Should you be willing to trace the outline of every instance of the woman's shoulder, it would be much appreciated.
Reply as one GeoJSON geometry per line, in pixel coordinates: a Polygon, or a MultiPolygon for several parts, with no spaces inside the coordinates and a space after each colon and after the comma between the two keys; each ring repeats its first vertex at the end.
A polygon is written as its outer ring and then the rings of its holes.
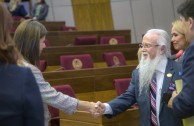
{"type": "Polygon", "coordinates": [[[26,67],[20,66],[13,64],[0,64],[0,66],[1,72],[8,73],[8,74],[11,73],[13,75],[18,75],[25,76],[29,74],[29,71],[32,71],[30,69],[26,67]]]}
{"type": "Polygon", "coordinates": [[[19,62],[18,60],[18,64],[21,66],[29,68],[33,71],[31,72],[41,72],[37,67],[31,64],[24,60],[20,60],[19,62]]]}

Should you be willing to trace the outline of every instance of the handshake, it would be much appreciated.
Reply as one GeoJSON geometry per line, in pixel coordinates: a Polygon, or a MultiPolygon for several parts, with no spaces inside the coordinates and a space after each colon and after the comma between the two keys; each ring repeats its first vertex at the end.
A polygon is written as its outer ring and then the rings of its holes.
{"type": "Polygon", "coordinates": [[[95,102],[97,103],[85,101],[79,101],[78,110],[85,111],[89,112],[93,117],[97,117],[103,115],[105,111],[105,104],[100,102],[101,101],[95,102]]]}

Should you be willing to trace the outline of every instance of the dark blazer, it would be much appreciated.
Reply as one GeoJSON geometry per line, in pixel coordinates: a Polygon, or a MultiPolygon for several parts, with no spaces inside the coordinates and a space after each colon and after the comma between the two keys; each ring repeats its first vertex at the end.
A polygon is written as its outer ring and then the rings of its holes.
{"type": "Polygon", "coordinates": [[[23,5],[19,4],[16,8],[15,10],[10,12],[12,15],[13,16],[26,17],[28,14],[23,5]]]}
{"type": "Polygon", "coordinates": [[[4,64],[0,61],[0,126],[44,126],[43,106],[39,90],[37,84],[33,75],[30,69],[19,67],[15,65],[4,64]]]}
{"type": "MultiPolygon", "coordinates": [[[[119,96],[115,99],[107,103],[111,106],[111,107],[113,111],[113,115],[106,115],[107,117],[111,117],[116,115],[126,110],[135,103],[137,102],[139,107],[140,117],[140,125],[143,126],[150,126],[150,98],[149,91],[142,91],[141,95],[139,95],[139,69],[137,69],[133,71],[132,75],[132,79],[128,88],[126,91],[126,92],[119,96]]],[[[166,68],[165,72],[163,85],[162,90],[162,94],[169,91],[169,89],[170,83],[174,83],[174,81],[180,78],[179,74],[180,66],[179,64],[172,60],[168,59],[167,67],[166,68]],[[167,77],[168,72],[172,74],[172,77],[167,77]]],[[[167,104],[165,104],[161,102],[160,105],[160,115],[159,113],[160,126],[182,126],[182,120],[181,120],[177,118],[173,115],[172,109],[168,108],[167,104]]]]}
{"type": "Polygon", "coordinates": [[[32,16],[37,18],[37,20],[45,20],[48,13],[49,6],[45,3],[46,4],[41,4],[42,6],[40,11],[40,15],[36,16],[36,14],[37,6],[40,4],[36,3],[33,8],[32,12],[32,16]]]}
{"type": "Polygon", "coordinates": [[[186,49],[183,59],[182,68],[183,69],[182,76],[183,84],[183,88],[179,95],[178,96],[174,98],[173,103],[173,111],[178,117],[183,118],[189,117],[194,115],[194,42],[192,42],[190,46],[186,49]]]}

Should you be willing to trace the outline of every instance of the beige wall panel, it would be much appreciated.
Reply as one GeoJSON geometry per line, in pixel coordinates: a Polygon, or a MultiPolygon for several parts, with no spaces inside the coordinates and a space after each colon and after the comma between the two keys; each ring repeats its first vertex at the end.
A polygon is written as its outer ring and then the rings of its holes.
{"type": "Polygon", "coordinates": [[[78,29],[79,30],[83,31],[92,30],[113,30],[113,25],[112,14],[111,10],[110,1],[108,0],[81,0],[83,1],[77,0],[72,0],[73,9],[74,13],[74,17],[76,26],[78,29]]]}

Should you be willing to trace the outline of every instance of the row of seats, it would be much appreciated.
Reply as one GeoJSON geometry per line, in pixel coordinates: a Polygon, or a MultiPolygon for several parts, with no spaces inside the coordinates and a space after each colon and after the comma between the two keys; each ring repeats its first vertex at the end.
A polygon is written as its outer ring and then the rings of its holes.
{"type": "MultiPolygon", "coordinates": [[[[113,82],[113,86],[115,87],[117,95],[119,96],[121,94],[125,92],[125,91],[128,87],[130,83],[131,79],[132,78],[124,78],[120,79],[114,79],[113,82]]],[[[51,120],[50,122],[51,126],[59,126],[59,121],[60,119],[59,114],[59,110],[50,106],[49,105],[49,109],[51,116],[51,120]]],[[[53,86],[56,90],[63,93],[64,94],[66,94],[72,97],[76,98],[76,96],[74,92],[74,91],[70,85],[61,85],[57,86],[53,86]]]]}
{"type": "MultiPolygon", "coordinates": [[[[68,26],[62,25],[57,29],[60,31],[69,31],[67,32],[73,31],[77,31],[77,28],[73,26],[68,26]]],[[[24,17],[18,16],[12,16],[12,19],[15,21],[22,21],[24,17]]],[[[12,29],[12,32],[15,32],[16,28],[16,27],[12,29]]],[[[27,17],[24,19],[29,19],[32,17],[27,17]]]]}
{"type": "MultiPolygon", "coordinates": [[[[103,36],[101,37],[100,38],[100,44],[106,44],[113,45],[126,43],[125,41],[125,37],[123,36],[103,36]]],[[[81,37],[77,37],[76,36],[74,45],[92,45],[97,43],[97,37],[95,36],[79,36],[81,37]]]]}
{"type": "MultiPolygon", "coordinates": [[[[89,68],[94,68],[94,67],[91,55],[89,54],[81,54],[79,55],[64,55],[60,56],[60,60],[61,66],[63,69],[64,70],[75,70],[89,68]]],[[[103,53],[103,57],[105,61],[106,62],[108,67],[120,66],[127,65],[126,60],[122,52],[105,52],[107,53],[103,53]]],[[[45,70],[47,66],[47,62],[44,60],[40,60],[40,66],[39,66],[41,71],[43,72],[45,70]]]]}
{"type": "MultiPolygon", "coordinates": [[[[100,36],[100,40],[99,44],[113,45],[122,44],[126,43],[125,38],[124,36],[102,36],[101,38],[100,36]]],[[[97,44],[97,36],[78,36],[80,37],[76,37],[74,42],[73,45],[92,45],[97,44]]],[[[50,45],[48,40],[46,40],[45,43],[48,48],[50,45]]]]}

